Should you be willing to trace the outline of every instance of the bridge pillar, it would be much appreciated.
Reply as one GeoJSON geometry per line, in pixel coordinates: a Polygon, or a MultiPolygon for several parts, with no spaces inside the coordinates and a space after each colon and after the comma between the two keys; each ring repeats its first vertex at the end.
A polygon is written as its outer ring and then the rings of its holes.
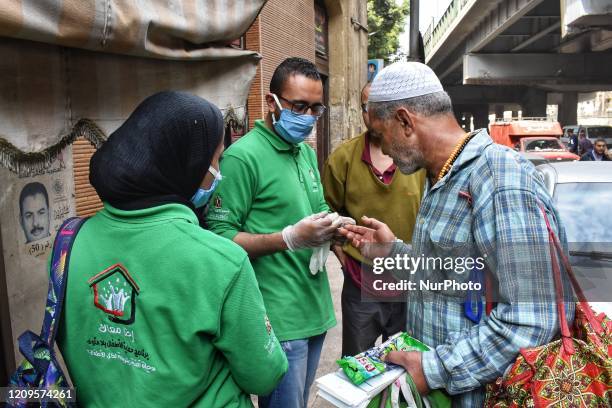
{"type": "Polygon", "coordinates": [[[541,90],[533,88],[529,88],[525,94],[522,100],[522,117],[546,117],[547,94],[546,91],[541,90]]]}
{"type": "Polygon", "coordinates": [[[505,108],[503,104],[496,104],[494,107],[494,111],[496,119],[500,119],[504,117],[503,116],[505,108]]]}
{"type": "MultiPolygon", "coordinates": [[[[473,117],[474,129],[487,128],[488,124],[489,107],[487,103],[481,104],[464,104],[454,105],[454,112],[460,124],[462,122],[461,119],[466,112],[473,117]]],[[[469,127],[465,129],[469,131],[469,127]]]]}
{"type": "Polygon", "coordinates": [[[561,94],[561,99],[558,104],[558,120],[562,126],[573,125],[577,124],[577,114],[578,92],[565,92],[561,94]]]}

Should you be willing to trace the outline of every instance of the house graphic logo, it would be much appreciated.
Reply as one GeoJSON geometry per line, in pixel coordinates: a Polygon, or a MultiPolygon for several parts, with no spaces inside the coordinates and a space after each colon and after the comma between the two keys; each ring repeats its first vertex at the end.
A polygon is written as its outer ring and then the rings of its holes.
{"type": "Polygon", "coordinates": [[[135,300],[141,290],[125,267],[120,264],[116,264],[91,277],[88,281],[89,286],[93,288],[94,305],[108,315],[109,319],[115,323],[128,325],[133,323],[135,319],[136,305],[135,300]]]}

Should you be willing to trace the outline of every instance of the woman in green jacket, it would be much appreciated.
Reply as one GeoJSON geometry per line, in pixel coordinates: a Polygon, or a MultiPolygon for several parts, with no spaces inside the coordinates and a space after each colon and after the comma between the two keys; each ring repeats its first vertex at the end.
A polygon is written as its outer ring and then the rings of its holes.
{"type": "Polygon", "coordinates": [[[86,407],[150,406],[161,407],[243,407],[252,405],[248,394],[267,395],[287,370],[287,361],[267,318],[261,294],[246,253],[239,246],[200,227],[195,208],[205,205],[220,178],[218,161],[223,150],[223,117],[216,106],[194,95],[176,92],[162,92],[147,98],[94,155],[90,165],[90,179],[105,207],[83,225],[73,245],[63,318],[60,324],[58,343],[76,389],[79,405],[86,407]]]}

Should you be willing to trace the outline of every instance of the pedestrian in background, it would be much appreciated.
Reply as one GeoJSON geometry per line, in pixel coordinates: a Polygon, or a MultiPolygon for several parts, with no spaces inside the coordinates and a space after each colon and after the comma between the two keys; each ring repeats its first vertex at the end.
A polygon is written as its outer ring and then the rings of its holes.
{"type": "Polygon", "coordinates": [[[580,161],[610,161],[610,160],[607,154],[607,148],[606,141],[602,138],[598,138],[595,142],[593,150],[581,156],[580,161]]]}
{"type": "MultiPolygon", "coordinates": [[[[386,223],[398,237],[406,242],[410,242],[423,191],[425,172],[422,170],[410,175],[404,175],[397,168],[392,158],[382,153],[380,135],[369,133],[369,119],[367,109],[370,83],[366,83],[361,93],[361,109],[366,131],[341,145],[329,156],[323,171],[323,186],[326,200],[333,210],[357,220],[366,215],[376,218],[386,223]]],[[[383,341],[393,334],[405,330],[405,302],[393,302],[389,299],[399,293],[387,291],[373,291],[371,283],[375,276],[369,276],[367,271],[362,272],[363,255],[348,243],[344,246],[336,245],[332,249],[340,261],[344,275],[344,282],[341,296],[342,312],[342,355],[355,355],[373,346],[377,338],[382,335],[383,341]],[[362,302],[362,291],[374,299],[362,302]],[[362,286],[362,279],[366,281],[362,286]]]]}
{"type": "Polygon", "coordinates": [[[591,152],[593,148],[593,143],[586,137],[586,133],[585,129],[581,129],[579,132],[578,150],[578,154],[579,156],[583,156],[583,155],[591,152]]]}
{"type": "Polygon", "coordinates": [[[576,154],[578,150],[578,137],[575,133],[574,135],[574,131],[571,127],[567,130],[568,144],[568,150],[572,153],[576,154]]]}
{"type": "Polygon", "coordinates": [[[206,219],[212,231],[237,243],[245,249],[251,259],[272,325],[289,360],[288,372],[275,390],[270,395],[260,394],[259,407],[303,408],[307,406],[309,390],[315,376],[326,331],[336,324],[328,278],[325,270],[312,275],[309,266],[313,248],[328,244],[338,229],[324,216],[329,208],[324,200],[315,151],[303,141],[310,135],[317,120],[324,113],[322,80],[314,64],[302,58],[288,58],[277,67],[272,77],[266,100],[269,111],[264,121],[256,121],[252,130],[228,148],[221,163],[221,169],[224,177],[213,199],[206,219]]]}

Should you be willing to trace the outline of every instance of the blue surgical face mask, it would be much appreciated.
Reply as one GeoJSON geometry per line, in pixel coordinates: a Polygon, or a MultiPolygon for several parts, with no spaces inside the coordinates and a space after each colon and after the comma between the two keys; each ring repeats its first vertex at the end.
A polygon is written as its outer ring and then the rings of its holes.
{"type": "Polygon", "coordinates": [[[295,113],[288,109],[282,107],[276,95],[272,94],[277,106],[281,109],[278,121],[276,119],[274,114],[272,114],[272,120],[274,129],[283,139],[289,143],[296,144],[302,142],[306,137],[310,135],[315,124],[318,118],[317,116],[295,113]]]}
{"type": "Polygon", "coordinates": [[[192,202],[196,208],[200,208],[205,206],[209,201],[219,182],[222,178],[220,171],[215,170],[211,165],[208,170],[214,177],[214,179],[209,189],[204,189],[200,187],[191,199],[192,202]]]}

